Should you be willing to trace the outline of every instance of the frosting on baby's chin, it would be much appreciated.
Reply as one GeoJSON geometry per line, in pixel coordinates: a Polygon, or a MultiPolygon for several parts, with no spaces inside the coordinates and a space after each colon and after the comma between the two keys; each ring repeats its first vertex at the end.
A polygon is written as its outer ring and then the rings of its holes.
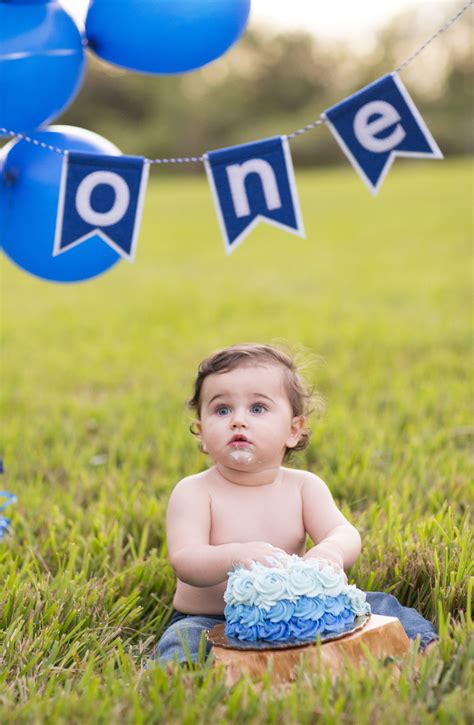
{"type": "Polygon", "coordinates": [[[248,448],[238,448],[230,451],[229,456],[234,462],[239,463],[249,464],[253,462],[254,458],[252,451],[248,448]]]}

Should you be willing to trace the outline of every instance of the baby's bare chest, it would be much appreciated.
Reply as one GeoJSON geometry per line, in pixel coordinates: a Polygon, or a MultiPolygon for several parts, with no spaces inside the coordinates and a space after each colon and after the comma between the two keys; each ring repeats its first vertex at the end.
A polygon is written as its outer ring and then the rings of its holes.
{"type": "Polygon", "coordinates": [[[231,493],[227,491],[212,491],[210,498],[211,502],[211,520],[210,545],[216,545],[234,542],[264,541],[284,549],[288,552],[299,552],[304,545],[306,537],[303,522],[301,496],[298,487],[281,488],[270,495],[264,490],[244,488],[231,493]]]}

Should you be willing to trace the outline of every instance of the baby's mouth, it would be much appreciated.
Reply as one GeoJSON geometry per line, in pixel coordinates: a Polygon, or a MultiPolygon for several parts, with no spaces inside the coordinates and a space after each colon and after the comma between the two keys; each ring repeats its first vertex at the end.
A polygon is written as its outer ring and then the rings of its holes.
{"type": "Polygon", "coordinates": [[[232,437],[228,445],[232,448],[248,448],[253,444],[244,435],[238,434],[232,437]]]}

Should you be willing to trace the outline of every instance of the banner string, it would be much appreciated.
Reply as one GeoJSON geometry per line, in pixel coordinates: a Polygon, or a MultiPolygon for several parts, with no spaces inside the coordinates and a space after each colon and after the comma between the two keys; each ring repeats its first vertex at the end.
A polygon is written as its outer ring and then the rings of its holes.
{"type": "MultiPolygon", "coordinates": [[[[462,8],[442,26],[421,46],[406,60],[402,64],[396,68],[395,72],[399,73],[407,68],[430,44],[460,18],[474,2],[474,0],[468,0],[462,8]]],[[[33,138],[27,135],[0,127],[0,134],[17,138],[33,144],[44,149],[63,155],[67,154],[68,150],[62,149],[55,146],[33,138]]],[[[178,164],[187,163],[202,162],[206,159],[206,154],[198,156],[170,158],[144,159],[144,162],[150,164],[178,164]]],[[[289,140],[303,134],[325,123],[325,119],[320,118],[291,133],[286,135],[289,140]]]]}
{"type": "Polygon", "coordinates": [[[436,39],[440,35],[444,32],[461,17],[464,12],[473,4],[474,0],[468,0],[464,6],[450,19],[430,37],[427,41],[404,62],[396,70],[397,74],[402,71],[436,39]]]}
{"type": "MultiPolygon", "coordinates": [[[[473,4],[474,0],[468,0],[462,8],[440,28],[419,48],[404,62],[396,68],[395,72],[398,73],[404,70],[440,35],[444,32],[463,15],[472,4],[473,4]]],[[[288,140],[313,129],[317,126],[325,123],[325,119],[320,119],[317,120],[292,133],[287,135],[288,140]]]]}

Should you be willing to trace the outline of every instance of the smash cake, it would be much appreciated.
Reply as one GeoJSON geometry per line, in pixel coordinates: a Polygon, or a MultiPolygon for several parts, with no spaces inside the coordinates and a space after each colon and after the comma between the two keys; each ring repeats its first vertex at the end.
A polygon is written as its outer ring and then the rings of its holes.
{"type": "Polygon", "coordinates": [[[354,585],[346,584],[343,572],[315,559],[304,559],[295,554],[278,556],[278,566],[270,567],[254,561],[251,570],[240,566],[230,571],[224,598],[226,603],[224,614],[226,619],[225,632],[227,637],[248,641],[284,642],[291,640],[305,641],[315,639],[317,635],[350,631],[358,615],[370,615],[370,606],[366,600],[366,595],[354,585]]]}

